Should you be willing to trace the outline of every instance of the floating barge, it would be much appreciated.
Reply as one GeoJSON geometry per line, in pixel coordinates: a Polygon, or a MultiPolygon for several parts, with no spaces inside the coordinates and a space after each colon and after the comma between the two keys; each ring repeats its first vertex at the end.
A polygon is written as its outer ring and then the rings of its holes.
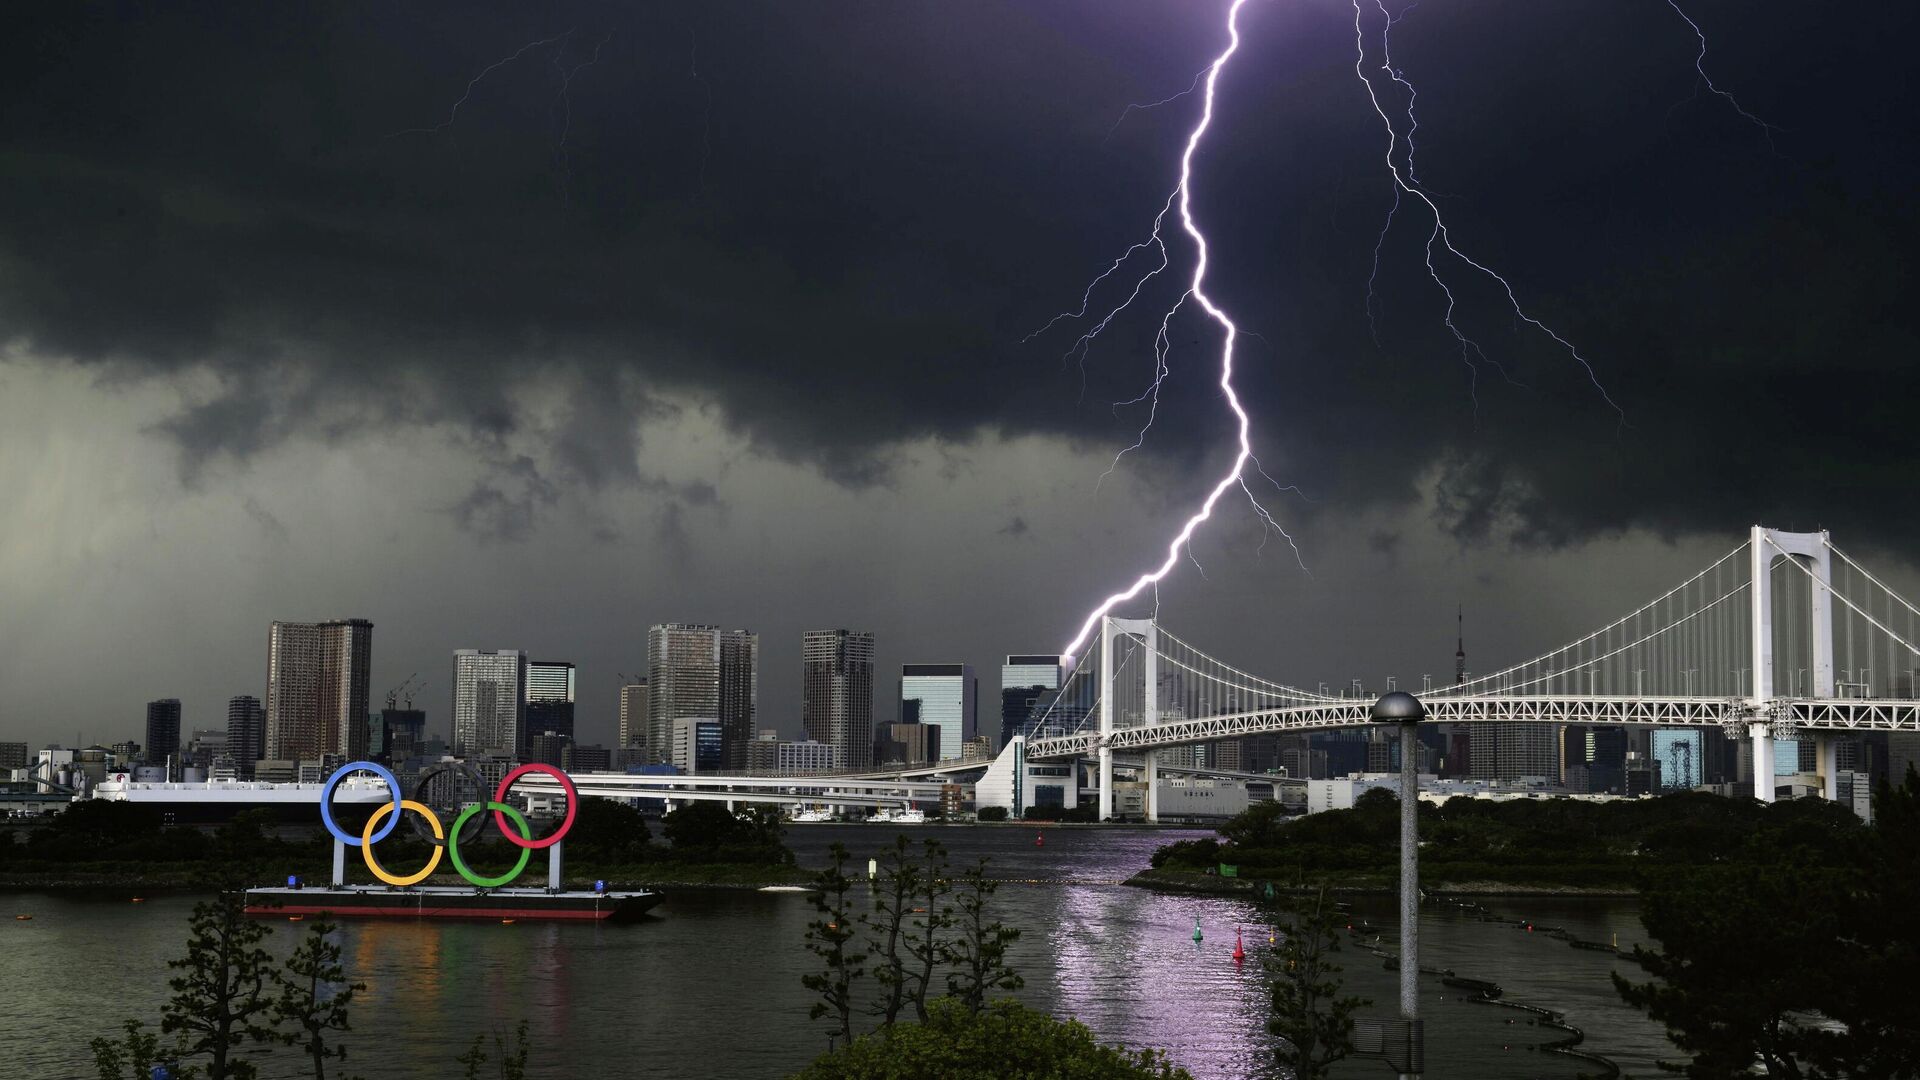
{"type": "Polygon", "coordinates": [[[558,891],[535,888],[482,889],[442,886],[393,887],[370,885],[366,886],[268,887],[248,889],[246,913],[253,916],[317,916],[382,918],[589,921],[623,922],[636,920],[664,899],[661,893],[650,891],[619,892],[586,890],[558,891]]]}

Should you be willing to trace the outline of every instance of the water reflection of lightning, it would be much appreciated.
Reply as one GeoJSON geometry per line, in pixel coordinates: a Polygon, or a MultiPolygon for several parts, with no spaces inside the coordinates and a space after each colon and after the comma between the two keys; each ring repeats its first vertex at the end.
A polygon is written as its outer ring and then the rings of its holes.
{"type": "MultiPolygon", "coordinates": [[[[1211,488],[1198,509],[1169,542],[1164,559],[1151,571],[1141,574],[1129,588],[1108,597],[1087,616],[1074,639],[1061,651],[1076,656],[1102,618],[1119,605],[1156,586],[1174,567],[1200,525],[1209,519],[1219,499],[1236,485],[1253,500],[1245,480],[1246,466],[1254,460],[1251,439],[1251,420],[1233,385],[1233,355],[1240,331],[1229,315],[1208,296],[1204,288],[1209,259],[1208,242],[1192,215],[1191,182],[1194,156],[1214,117],[1216,87],[1220,74],[1241,46],[1238,17],[1247,0],[1232,0],[1227,16],[1228,44],[1204,72],[1202,114],[1186,141],[1180,161],[1180,176],[1169,205],[1178,207],[1180,225],[1193,244],[1196,259],[1188,286],[1165,316],[1155,342],[1156,376],[1150,391],[1157,406],[1158,387],[1164,376],[1167,326],[1176,311],[1190,298],[1222,331],[1219,386],[1237,423],[1237,451],[1230,468],[1211,488]]],[[[1153,246],[1166,256],[1161,230],[1168,208],[1164,206],[1148,239],[1128,249],[1094,284],[1114,274],[1138,251],[1153,246]]],[[[1088,333],[1095,335],[1136,296],[1145,280],[1165,268],[1163,264],[1139,279],[1127,299],[1088,333]]],[[[1254,501],[1264,523],[1279,530],[1278,522],[1254,501]]],[[[1084,316],[1091,303],[1091,286],[1079,311],[1062,317],[1084,316]]],[[[1085,334],[1075,347],[1084,349],[1085,334]]]]}

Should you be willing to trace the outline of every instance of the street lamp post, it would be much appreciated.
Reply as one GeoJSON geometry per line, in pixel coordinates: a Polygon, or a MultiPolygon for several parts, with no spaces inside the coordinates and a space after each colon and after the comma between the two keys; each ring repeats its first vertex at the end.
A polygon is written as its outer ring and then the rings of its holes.
{"type": "Polygon", "coordinates": [[[1417,980],[1419,971],[1417,953],[1418,882],[1417,823],[1418,800],[1417,729],[1426,712],[1422,703],[1411,694],[1396,691],[1382,696],[1371,708],[1370,719],[1377,724],[1398,724],[1400,733],[1401,764],[1400,895],[1400,1012],[1406,1027],[1407,1044],[1401,1077],[1417,1077],[1423,1070],[1423,1035],[1418,1013],[1417,980]]]}

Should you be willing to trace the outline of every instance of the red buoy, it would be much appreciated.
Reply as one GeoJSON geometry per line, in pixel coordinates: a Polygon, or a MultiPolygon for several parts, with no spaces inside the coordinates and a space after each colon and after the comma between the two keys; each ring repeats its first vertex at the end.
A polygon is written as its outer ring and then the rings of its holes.
{"type": "Polygon", "coordinates": [[[1236,943],[1232,955],[1233,959],[1237,965],[1244,962],[1245,956],[1245,952],[1239,928],[1236,928],[1236,943]]]}
{"type": "Polygon", "coordinates": [[[1044,846],[1044,834],[1036,835],[1035,846],[1037,847],[1044,846]]]}

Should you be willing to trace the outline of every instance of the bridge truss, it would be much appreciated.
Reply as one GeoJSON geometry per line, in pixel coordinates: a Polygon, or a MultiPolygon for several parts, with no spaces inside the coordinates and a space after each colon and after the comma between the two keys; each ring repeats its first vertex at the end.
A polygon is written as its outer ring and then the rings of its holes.
{"type": "MultiPolygon", "coordinates": [[[[1920,611],[1834,545],[1828,532],[1790,533],[1754,526],[1743,543],[1687,580],[1596,631],[1508,668],[1448,685],[1423,687],[1421,694],[1432,722],[1716,727],[1752,742],[1755,797],[1773,799],[1775,742],[1810,735],[1826,796],[1836,795],[1833,733],[1920,730],[1920,611]]],[[[1347,693],[1310,690],[1253,675],[1206,654],[1150,619],[1104,618],[1095,648],[1026,731],[1017,755],[1029,762],[1097,757],[1102,818],[1112,813],[1112,755],[1144,752],[1150,817],[1158,751],[1254,735],[1368,727],[1372,696],[1356,685],[1347,693]]]]}

